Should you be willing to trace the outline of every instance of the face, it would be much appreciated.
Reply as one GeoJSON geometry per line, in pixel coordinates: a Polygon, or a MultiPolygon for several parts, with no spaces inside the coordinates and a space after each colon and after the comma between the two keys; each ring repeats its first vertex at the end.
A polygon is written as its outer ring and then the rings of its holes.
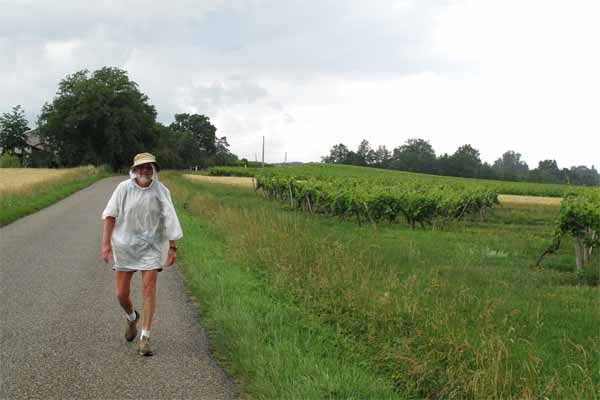
{"type": "Polygon", "coordinates": [[[145,163],[147,164],[142,164],[137,166],[134,168],[134,172],[138,180],[141,184],[146,184],[150,182],[152,178],[153,174],[153,170],[152,165],[151,163],[145,163]]]}

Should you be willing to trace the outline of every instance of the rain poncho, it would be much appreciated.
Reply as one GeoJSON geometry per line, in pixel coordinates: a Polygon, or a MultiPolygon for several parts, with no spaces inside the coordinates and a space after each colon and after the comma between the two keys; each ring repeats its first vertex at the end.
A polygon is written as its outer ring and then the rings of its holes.
{"type": "Polygon", "coordinates": [[[141,187],[136,183],[134,173],[130,170],[130,179],[121,182],[114,191],[102,215],[102,219],[111,216],[116,218],[111,240],[114,262],[113,269],[123,271],[161,269],[166,265],[169,246],[169,240],[178,240],[183,236],[180,224],[174,208],[169,190],[158,180],[158,174],[153,165],[154,172],[151,184],[145,188],[141,187]]]}

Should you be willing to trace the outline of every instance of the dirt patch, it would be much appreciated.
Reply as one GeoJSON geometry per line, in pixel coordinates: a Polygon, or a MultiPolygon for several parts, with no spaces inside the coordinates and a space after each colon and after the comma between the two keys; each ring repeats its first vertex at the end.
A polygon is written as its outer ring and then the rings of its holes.
{"type": "Polygon", "coordinates": [[[254,178],[248,177],[223,177],[217,176],[195,175],[190,175],[188,174],[183,176],[191,180],[200,182],[215,183],[234,186],[250,188],[254,188],[254,178]]]}
{"type": "Polygon", "coordinates": [[[544,206],[560,206],[562,198],[550,197],[531,196],[513,195],[499,195],[499,200],[501,204],[506,205],[537,206],[535,205],[544,206]]]}

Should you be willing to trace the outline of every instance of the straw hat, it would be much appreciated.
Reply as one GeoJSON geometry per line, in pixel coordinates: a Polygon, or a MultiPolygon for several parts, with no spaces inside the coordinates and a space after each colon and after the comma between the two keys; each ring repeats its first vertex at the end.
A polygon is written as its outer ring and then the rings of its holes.
{"type": "Polygon", "coordinates": [[[149,153],[139,153],[134,157],[133,164],[130,168],[130,170],[131,170],[137,166],[143,164],[150,163],[154,163],[158,172],[159,169],[160,171],[160,167],[156,160],[155,156],[149,153]]]}

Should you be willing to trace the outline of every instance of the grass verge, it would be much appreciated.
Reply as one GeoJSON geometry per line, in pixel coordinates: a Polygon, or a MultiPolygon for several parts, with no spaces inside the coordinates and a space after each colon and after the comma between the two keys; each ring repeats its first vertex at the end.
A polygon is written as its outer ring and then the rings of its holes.
{"type": "MultiPolygon", "coordinates": [[[[319,351],[328,354],[339,352],[341,360],[352,360],[384,382],[392,382],[397,398],[597,398],[600,391],[600,300],[598,288],[579,284],[574,272],[570,243],[546,261],[542,271],[529,268],[551,235],[557,208],[544,206],[511,208],[501,207],[491,212],[484,223],[470,221],[441,230],[411,230],[402,225],[360,226],[331,218],[314,218],[287,210],[279,203],[263,199],[252,191],[213,184],[195,184],[176,175],[164,176],[173,196],[187,212],[203,222],[219,244],[223,263],[234,264],[263,283],[258,292],[275,293],[276,298],[301,313],[303,319],[334,334],[335,342],[325,342],[319,351]]],[[[253,363],[240,361],[247,355],[236,346],[224,344],[216,351],[228,362],[238,366],[246,386],[281,385],[281,393],[286,393],[287,380],[248,371],[253,363]]],[[[266,359],[270,356],[260,340],[274,336],[285,341],[285,325],[295,322],[282,321],[282,331],[275,335],[270,324],[263,324],[250,345],[266,359]]],[[[229,285],[231,277],[223,276],[221,280],[211,281],[214,292],[205,294],[206,308],[220,301],[216,287],[229,285]]],[[[182,255],[200,271],[204,269],[202,254],[182,255]]],[[[221,331],[217,328],[213,341],[218,342],[228,335],[244,338],[245,332],[221,331]]],[[[190,246],[204,239],[203,232],[186,232],[190,246]]],[[[264,311],[259,311],[254,316],[249,308],[238,315],[237,320],[260,318],[264,311]]],[[[292,346],[282,349],[303,358],[304,347],[298,352],[292,346]]],[[[295,379],[304,379],[305,371],[292,372],[295,379]]],[[[328,392],[330,397],[351,397],[328,392]]],[[[221,326],[208,318],[208,326],[221,326]]],[[[337,363],[341,371],[347,364],[337,363]]]]}
{"type": "Polygon", "coordinates": [[[353,344],[330,327],[322,325],[308,312],[289,301],[289,296],[271,287],[263,275],[225,258],[224,238],[201,217],[192,215],[181,207],[177,209],[185,235],[181,242],[181,263],[188,287],[199,302],[202,321],[218,359],[229,374],[240,384],[245,395],[252,398],[309,399],[337,398],[354,399],[375,399],[398,398],[390,383],[372,373],[357,354],[352,353],[353,344]]]}
{"type": "MultiPolygon", "coordinates": [[[[90,185],[98,180],[111,175],[108,171],[102,168],[84,167],[72,169],[67,173],[57,178],[50,179],[46,181],[24,186],[20,186],[13,191],[5,190],[0,194],[0,226],[8,224],[22,217],[40,210],[68,196],[73,193],[90,185]]],[[[2,171],[0,168],[0,175],[2,171]]]]}

